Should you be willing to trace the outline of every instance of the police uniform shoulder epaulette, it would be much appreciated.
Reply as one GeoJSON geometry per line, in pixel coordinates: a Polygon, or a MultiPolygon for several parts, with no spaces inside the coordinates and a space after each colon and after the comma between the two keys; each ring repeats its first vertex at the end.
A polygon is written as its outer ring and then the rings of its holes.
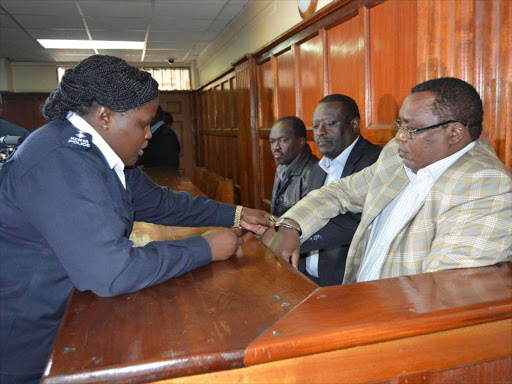
{"type": "Polygon", "coordinates": [[[83,131],[82,131],[71,125],[63,129],[62,138],[63,146],[84,151],[90,150],[92,141],[92,135],[83,131]]]}

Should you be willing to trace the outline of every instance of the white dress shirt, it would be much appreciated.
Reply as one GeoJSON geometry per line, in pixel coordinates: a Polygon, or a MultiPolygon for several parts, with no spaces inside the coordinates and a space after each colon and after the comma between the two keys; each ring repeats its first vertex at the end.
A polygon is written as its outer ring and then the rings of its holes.
{"type": "MultiPolygon", "coordinates": [[[[352,150],[359,138],[359,135],[350,146],[346,148],[343,152],[334,159],[329,159],[324,156],[318,163],[321,168],[328,174],[325,180],[324,187],[334,180],[340,179],[349,156],[352,150]]],[[[306,270],[308,274],[317,278],[318,278],[318,263],[319,255],[318,251],[310,251],[310,256],[306,257],[306,270]]]]}
{"type": "Polygon", "coordinates": [[[474,141],[459,151],[420,170],[416,174],[410,169],[404,165],[405,170],[410,182],[386,207],[375,219],[370,236],[368,245],[358,273],[357,282],[376,280],[380,278],[380,273],[392,241],[403,227],[417,214],[430,190],[438,178],[460,157],[474,146],[474,141]]]}
{"type": "Polygon", "coordinates": [[[109,167],[115,171],[125,189],[126,189],[126,183],[124,171],[125,166],[123,162],[119,157],[101,136],[88,122],[78,115],[76,113],[70,112],[67,117],[71,124],[81,131],[85,132],[92,135],[92,142],[96,145],[107,161],[109,167]]]}

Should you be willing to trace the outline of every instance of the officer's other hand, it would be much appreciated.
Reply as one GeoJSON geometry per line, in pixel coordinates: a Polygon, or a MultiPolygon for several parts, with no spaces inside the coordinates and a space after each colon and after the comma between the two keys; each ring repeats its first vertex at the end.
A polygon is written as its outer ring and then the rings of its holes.
{"type": "MultiPolygon", "coordinates": [[[[278,230],[273,237],[270,243],[270,248],[274,253],[293,265],[293,267],[298,268],[299,261],[300,255],[300,244],[299,233],[295,229],[291,229],[284,227],[280,226],[278,230]]],[[[298,223],[292,220],[286,219],[292,222],[295,227],[299,227],[298,223]]]]}
{"type": "Polygon", "coordinates": [[[267,212],[260,210],[243,207],[241,214],[241,219],[240,223],[241,227],[254,233],[262,235],[268,227],[273,227],[277,219],[277,217],[267,212]]]}
{"type": "Polygon", "coordinates": [[[242,231],[237,228],[224,230],[214,230],[206,232],[202,235],[207,241],[210,246],[212,255],[212,261],[226,260],[233,255],[241,244],[243,244],[242,231]]]}

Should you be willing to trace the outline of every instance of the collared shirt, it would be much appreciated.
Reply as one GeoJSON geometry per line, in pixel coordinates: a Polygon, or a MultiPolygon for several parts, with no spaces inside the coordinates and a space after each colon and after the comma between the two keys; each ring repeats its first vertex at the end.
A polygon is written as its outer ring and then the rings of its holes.
{"type": "MultiPolygon", "coordinates": [[[[334,159],[329,159],[324,156],[318,164],[327,174],[327,176],[324,182],[324,186],[328,185],[332,181],[340,179],[349,156],[352,150],[359,138],[359,135],[350,146],[346,148],[343,152],[334,159]]],[[[310,275],[318,278],[318,266],[319,252],[317,251],[310,252],[310,256],[306,257],[306,270],[310,275]]]]}
{"type": "Polygon", "coordinates": [[[164,121],[161,120],[150,127],[151,133],[154,134],[164,123],[165,125],[164,121]]]}
{"type": "Polygon", "coordinates": [[[94,128],[84,119],[75,113],[70,112],[67,117],[71,124],[81,131],[91,134],[93,143],[96,145],[107,161],[109,167],[115,171],[125,189],[126,189],[126,183],[124,171],[125,166],[123,162],[108,144],[94,128]]]}
{"type": "Polygon", "coordinates": [[[376,280],[380,278],[380,273],[387,256],[390,245],[393,240],[404,226],[413,218],[421,207],[427,195],[434,184],[443,173],[464,154],[472,148],[476,143],[472,142],[459,151],[426,167],[419,170],[416,175],[410,168],[403,165],[410,182],[386,207],[376,218],[373,225],[368,244],[357,279],[358,282],[376,280]]]}

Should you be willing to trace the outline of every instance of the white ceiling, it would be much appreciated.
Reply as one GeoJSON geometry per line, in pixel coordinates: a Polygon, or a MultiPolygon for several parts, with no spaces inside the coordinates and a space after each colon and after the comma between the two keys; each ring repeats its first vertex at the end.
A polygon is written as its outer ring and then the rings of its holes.
{"type": "Polygon", "coordinates": [[[194,61],[211,41],[216,39],[232,20],[246,8],[250,0],[0,0],[0,58],[7,58],[12,61],[47,62],[77,62],[95,53],[93,50],[45,49],[38,43],[36,39],[89,39],[100,40],[146,41],[146,51],[140,50],[99,50],[97,53],[115,55],[133,63],[147,62],[153,64],[158,63],[167,64],[168,58],[174,58],[176,63],[194,61]]]}

